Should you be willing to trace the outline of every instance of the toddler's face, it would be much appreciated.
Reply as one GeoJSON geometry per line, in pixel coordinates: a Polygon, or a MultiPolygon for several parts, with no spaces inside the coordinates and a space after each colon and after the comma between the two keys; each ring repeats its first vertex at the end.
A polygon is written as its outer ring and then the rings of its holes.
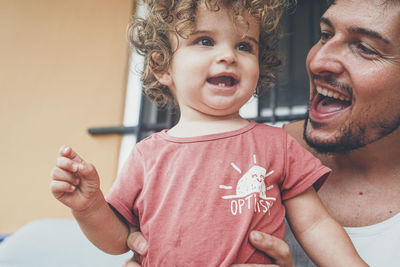
{"type": "Polygon", "coordinates": [[[245,23],[234,23],[231,11],[223,6],[217,12],[208,10],[205,6],[201,4],[196,13],[195,31],[186,39],[174,36],[170,38],[174,52],[171,65],[166,74],[162,75],[160,82],[169,87],[177,100],[182,115],[201,116],[238,116],[238,112],[241,106],[247,102],[254,92],[259,78],[258,45],[260,32],[259,25],[254,18],[248,14],[244,15],[245,23]]]}

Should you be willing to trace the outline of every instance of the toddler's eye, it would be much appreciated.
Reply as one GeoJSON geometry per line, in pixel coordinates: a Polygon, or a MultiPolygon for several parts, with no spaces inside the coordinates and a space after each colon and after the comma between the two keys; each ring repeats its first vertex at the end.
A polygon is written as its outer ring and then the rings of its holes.
{"type": "Polygon", "coordinates": [[[243,43],[240,43],[237,45],[237,49],[241,51],[243,51],[250,52],[250,54],[253,50],[252,46],[249,43],[245,42],[241,42],[243,43]]]}
{"type": "Polygon", "coordinates": [[[213,46],[213,44],[214,44],[212,39],[207,37],[202,37],[198,39],[197,39],[195,43],[202,46],[213,46]]]}

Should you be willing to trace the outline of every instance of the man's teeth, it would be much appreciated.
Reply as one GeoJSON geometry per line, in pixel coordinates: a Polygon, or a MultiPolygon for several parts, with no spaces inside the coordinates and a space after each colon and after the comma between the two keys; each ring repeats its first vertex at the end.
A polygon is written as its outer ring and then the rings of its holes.
{"type": "Polygon", "coordinates": [[[335,92],[324,89],[319,86],[316,87],[318,93],[324,96],[331,97],[337,99],[339,99],[343,101],[348,101],[352,100],[350,98],[339,94],[335,92]]]}
{"type": "Polygon", "coordinates": [[[218,86],[223,87],[227,86],[224,84],[226,83],[219,83],[218,86]]]}

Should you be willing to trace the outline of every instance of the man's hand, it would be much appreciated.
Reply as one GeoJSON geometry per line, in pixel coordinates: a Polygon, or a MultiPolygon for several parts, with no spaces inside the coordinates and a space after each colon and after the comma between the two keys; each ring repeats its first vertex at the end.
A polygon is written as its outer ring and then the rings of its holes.
{"type": "MultiPolygon", "coordinates": [[[[282,240],[273,236],[257,231],[253,231],[250,235],[250,241],[256,248],[265,253],[269,256],[275,260],[275,264],[265,265],[252,264],[248,264],[232,265],[236,267],[240,266],[245,267],[271,267],[275,266],[284,267],[294,267],[294,266],[290,252],[289,246],[282,240]]],[[[134,256],[124,264],[124,267],[136,267],[141,266],[139,263],[139,255],[143,255],[147,253],[148,245],[141,232],[137,232],[137,229],[131,229],[131,232],[128,238],[127,243],[129,248],[134,252],[134,256]]]]}
{"type": "Polygon", "coordinates": [[[139,260],[140,255],[145,255],[147,252],[148,244],[142,233],[138,231],[139,230],[131,227],[130,229],[130,233],[127,240],[127,245],[134,253],[133,257],[125,262],[123,266],[126,267],[137,267],[141,266],[140,263],[140,258],[139,260]]]}
{"type": "Polygon", "coordinates": [[[248,264],[232,265],[238,267],[238,266],[245,267],[271,267],[275,266],[284,267],[294,267],[288,244],[284,241],[271,235],[266,234],[258,231],[252,231],[250,235],[250,241],[253,245],[255,247],[269,256],[275,260],[275,264],[264,265],[254,264],[248,264]]]}

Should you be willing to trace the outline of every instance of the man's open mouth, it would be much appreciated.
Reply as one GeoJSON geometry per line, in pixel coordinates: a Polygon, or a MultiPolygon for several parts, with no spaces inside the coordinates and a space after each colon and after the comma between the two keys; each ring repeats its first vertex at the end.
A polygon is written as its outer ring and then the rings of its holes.
{"type": "Polygon", "coordinates": [[[346,95],[341,94],[337,92],[331,90],[325,89],[317,85],[316,89],[318,93],[314,100],[313,106],[316,111],[321,114],[324,114],[336,112],[346,109],[348,107],[352,105],[351,97],[346,95]]]}
{"type": "Polygon", "coordinates": [[[235,78],[231,76],[227,76],[223,75],[222,76],[218,76],[209,78],[207,80],[208,83],[219,86],[220,87],[230,87],[236,85],[238,82],[239,81],[235,78]]]}

